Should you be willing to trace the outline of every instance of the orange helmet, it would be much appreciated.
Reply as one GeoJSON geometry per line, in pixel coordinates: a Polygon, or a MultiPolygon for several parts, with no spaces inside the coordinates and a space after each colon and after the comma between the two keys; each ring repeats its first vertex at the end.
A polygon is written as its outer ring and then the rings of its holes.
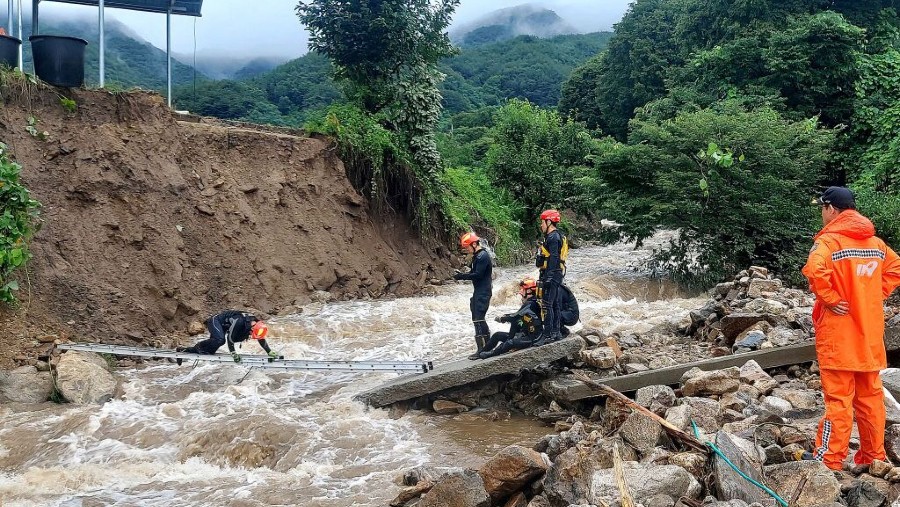
{"type": "Polygon", "coordinates": [[[561,216],[558,210],[553,209],[549,209],[542,212],[540,216],[540,220],[549,220],[553,223],[559,223],[561,220],[561,216]]]}
{"type": "Polygon", "coordinates": [[[268,331],[268,327],[265,323],[261,321],[257,321],[251,328],[251,337],[257,340],[261,340],[266,338],[268,331]]]}
{"type": "Polygon", "coordinates": [[[460,245],[463,249],[467,248],[476,242],[480,240],[479,236],[475,232],[470,232],[463,235],[460,240],[460,245]]]}
{"type": "Polygon", "coordinates": [[[527,277],[521,280],[519,285],[520,289],[520,294],[524,296],[529,292],[535,291],[537,287],[537,283],[532,277],[527,277]]]}

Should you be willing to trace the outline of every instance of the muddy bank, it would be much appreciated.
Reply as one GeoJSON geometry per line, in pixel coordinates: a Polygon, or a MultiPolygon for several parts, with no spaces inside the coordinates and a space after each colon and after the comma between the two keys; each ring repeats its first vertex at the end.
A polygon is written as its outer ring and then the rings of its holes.
{"type": "Polygon", "coordinates": [[[414,294],[432,277],[442,278],[449,272],[448,251],[424,246],[402,217],[370,215],[368,201],[350,185],[343,165],[328,141],[233,127],[175,121],[159,95],[142,92],[114,93],[81,90],[70,93],[78,108],[70,113],[52,90],[7,86],[4,90],[4,109],[0,121],[0,137],[23,168],[23,180],[43,206],[43,227],[31,246],[34,256],[27,273],[21,273],[23,308],[16,314],[4,313],[0,322],[9,359],[28,353],[36,338],[50,331],[80,340],[152,342],[154,337],[183,332],[189,322],[199,320],[224,307],[245,307],[274,315],[317,298],[349,299],[414,294]],[[27,132],[30,117],[47,137],[27,132]]]}

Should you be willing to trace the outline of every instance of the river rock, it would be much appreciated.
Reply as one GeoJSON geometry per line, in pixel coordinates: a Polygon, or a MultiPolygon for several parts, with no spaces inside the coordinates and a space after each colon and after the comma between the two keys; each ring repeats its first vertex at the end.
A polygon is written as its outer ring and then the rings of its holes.
{"type": "Polygon", "coordinates": [[[784,414],[791,410],[792,406],[789,402],[781,398],[774,396],[766,396],[759,407],[770,412],[778,416],[784,416],[784,414]]]}
{"type": "Polygon", "coordinates": [[[552,505],[548,499],[543,495],[537,495],[528,503],[527,507],[552,507],[552,505]]]}
{"type": "Polygon", "coordinates": [[[439,399],[434,401],[432,405],[433,410],[438,414],[445,415],[462,413],[470,410],[467,406],[451,401],[439,399]]]}
{"type": "Polygon", "coordinates": [[[654,385],[641,388],[637,390],[635,397],[637,403],[655,413],[662,415],[676,403],[676,396],[674,390],[668,386],[660,385],[654,385]]]}
{"type": "MultiPolygon", "coordinates": [[[[720,413],[721,409],[717,401],[705,398],[686,397],[681,400],[682,404],[690,407],[690,416],[701,430],[713,433],[718,430],[720,426],[720,413]]],[[[692,434],[694,434],[689,423],[686,431],[692,434]]]]}
{"type": "Polygon", "coordinates": [[[817,402],[816,393],[808,390],[792,389],[779,389],[781,388],[773,390],[772,395],[785,400],[794,408],[811,410],[816,408],[817,402]]]}
{"type": "MultiPolygon", "coordinates": [[[[768,320],[772,321],[776,320],[769,316],[783,316],[789,310],[788,306],[781,302],[773,299],[758,298],[751,301],[744,307],[743,311],[766,315],[768,320]]],[[[786,320],[782,318],[781,320],[786,320]]]]}
{"type": "Polygon", "coordinates": [[[527,483],[544,474],[548,467],[541,455],[533,450],[516,445],[512,445],[504,449],[483,465],[479,472],[484,482],[485,489],[492,499],[499,501],[522,489],[527,483]]]}
{"type": "Polygon", "coordinates": [[[737,391],[735,392],[727,393],[721,396],[719,400],[719,403],[722,408],[741,412],[749,405],[751,400],[743,393],[737,391]]]}
{"type": "Polygon", "coordinates": [[[642,453],[646,452],[656,447],[663,433],[662,428],[659,423],[643,413],[637,412],[633,412],[622,425],[619,431],[624,440],[630,444],[637,450],[642,453]]]}
{"type": "Polygon", "coordinates": [[[97,354],[69,351],[62,355],[57,366],[57,386],[59,391],[66,400],[75,404],[104,403],[114,396],[117,384],[115,377],[108,371],[106,362],[97,354]]]}
{"type": "Polygon", "coordinates": [[[582,350],[579,355],[582,361],[596,368],[603,369],[609,369],[614,367],[617,363],[617,359],[613,350],[609,347],[595,347],[597,348],[586,350],[582,350]]]}
{"type": "Polygon", "coordinates": [[[846,495],[846,499],[848,507],[883,507],[887,502],[887,497],[872,484],[864,481],[857,481],[846,495]]]}
{"type": "Polygon", "coordinates": [[[700,478],[704,476],[705,472],[705,468],[708,460],[707,457],[700,454],[689,452],[685,452],[672,455],[669,459],[669,464],[679,466],[683,468],[690,473],[696,478],[700,478]]]}
{"type": "Polygon", "coordinates": [[[709,371],[695,374],[683,382],[682,393],[686,396],[698,396],[719,395],[738,390],[740,383],[739,378],[740,370],[736,367],[726,369],[709,371]]]}
{"type": "Polygon", "coordinates": [[[735,313],[727,315],[721,319],[721,331],[726,341],[729,345],[734,343],[734,340],[743,332],[751,326],[758,322],[768,320],[765,315],[754,313],[735,313]]]}
{"type": "MultiPolygon", "coordinates": [[[[625,479],[636,502],[643,504],[649,499],[657,495],[667,495],[673,498],[679,498],[683,496],[694,499],[699,498],[701,491],[701,486],[693,476],[681,467],[672,465],[650,466],[629,462],[625,462],[623,468],[625,479]]],[[[593,475],[589,495],[587,499],[590,503],[597,505],[611,505],[621,497],[613,469],[597,470],[593,475]]]]}
{"type": "Polygon", "coordinates": [[[554,461],[554,465],[548,469],[543,480],[544,494],[555,504],[576,504],[588,496],[594,471],[613,468],[613,450],[618,447],[622,459],[626,461],[637,461],[637,455],[634,449],[624,443],[623,439],[617,436],[606,438],[601,437],[595,432],[576,446],[568,449],[557,457],[554,461]]]}
{"type": "Polygon", "coordinates": [[[466,470],[462,472],[452,474],[439,482],[426,494],[421,499],[416,507],[490,507],[492,502],[485,488],[484,481],[478,472],[471,470],[466,470]]]}
{"type": "Polygon", "coordinates": [[[775,279],[757,279],[751,279],[748,289],[748,296],[751,298],[757,298],[762,297],[764,293],[774,293],[780,291],[783,286],[781,280],[775,279]]]}
{"type": "Polygon", "coordinates": [[[876,459],[872,463],[869,470],[869,474],[879,478],[883,478],[890,472],[893,467],[891,464],[881,460],[876,459]]]}
{"type": "Polygon", "coordinates": [[[33,366],[23,366],[8,372],[0,372],[0,403],[12,402],[23,403],[39,403],[47,401],[53,391],[53,384],[50,372],[42,372],[33,366]]]}
{"type": "Polygon", "coordinates": [[[528,507],[528,502],[527,498],[524,493],[519,492],[512,496],[504,505],[504,507],[528,507]]]}
{"type": "Polygon", "coordinates": [[[836,502],[840,496],[840,485],[832,472],[819,461],[795,461],[782,464],[765,467],[770,486],[783,498],[791,498],[804,475],[808,476],[807,482],[795,506],[800,507],[809,507],[836,502]]]}
{"type": "Polygon", "coordinates": [[[750,360],[741,367],[739,376],[741,381],[754,387],[759,390],[762,394],[769,394],[779,385],[777,381],[762,369],[756,361],[750,360]]]}
{"type": "Polygon", "coordinates": [[[887,427],[885,438],[885,447],[888,456],[893,463],[900,463],[900,424],[895,424],[887,427]]]}

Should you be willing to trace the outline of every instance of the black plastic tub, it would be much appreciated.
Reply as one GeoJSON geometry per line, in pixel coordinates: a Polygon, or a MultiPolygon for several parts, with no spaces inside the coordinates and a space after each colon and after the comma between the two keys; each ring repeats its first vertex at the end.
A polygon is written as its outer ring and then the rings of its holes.
{"type": "Polygon", "coordinates": [[[47,35],[36,35],[29,38],[31,44],[36,76],[50,85],[70,88],[81,87],[84,82],[86,40],[74,37],[47,35]]]}
{"type": "Polygon", "coordinates": [[[10,68],[15,68],[18,64],[18,54],[21,43],[20,39],[6,35],[0,35],[0,65],[4,65],[10,68]]]}

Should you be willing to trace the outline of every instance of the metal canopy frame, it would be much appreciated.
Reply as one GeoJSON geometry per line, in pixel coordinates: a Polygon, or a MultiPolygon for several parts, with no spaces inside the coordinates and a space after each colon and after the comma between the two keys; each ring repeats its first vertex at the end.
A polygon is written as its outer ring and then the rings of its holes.
{"type": "MultiPolygon", "coordinates": [[[[99,81],[100,87],[105,87],[105,7],[121,9],[166,14],[167,94],[167,106],[172,107],[172,76],[171,15],[179,15],[201,17],[201,13],[203,0],[32,0],[32,34],[36,36],[39,32],[39,7],[41,1],[82,5],[98,7],[99,43],[99,81]]],[[[19,0],[19,34],[20,40],[22,35],[21,26],[21,0],[19,0]]],[[[9,0],[9,12],[12,12],[13,0],[9,0]]],[[[21,46],[20,48],[20,69],[21,67],[21,46]]],[[[10,26],[12,18],[10,14],[10,26]]]]}

